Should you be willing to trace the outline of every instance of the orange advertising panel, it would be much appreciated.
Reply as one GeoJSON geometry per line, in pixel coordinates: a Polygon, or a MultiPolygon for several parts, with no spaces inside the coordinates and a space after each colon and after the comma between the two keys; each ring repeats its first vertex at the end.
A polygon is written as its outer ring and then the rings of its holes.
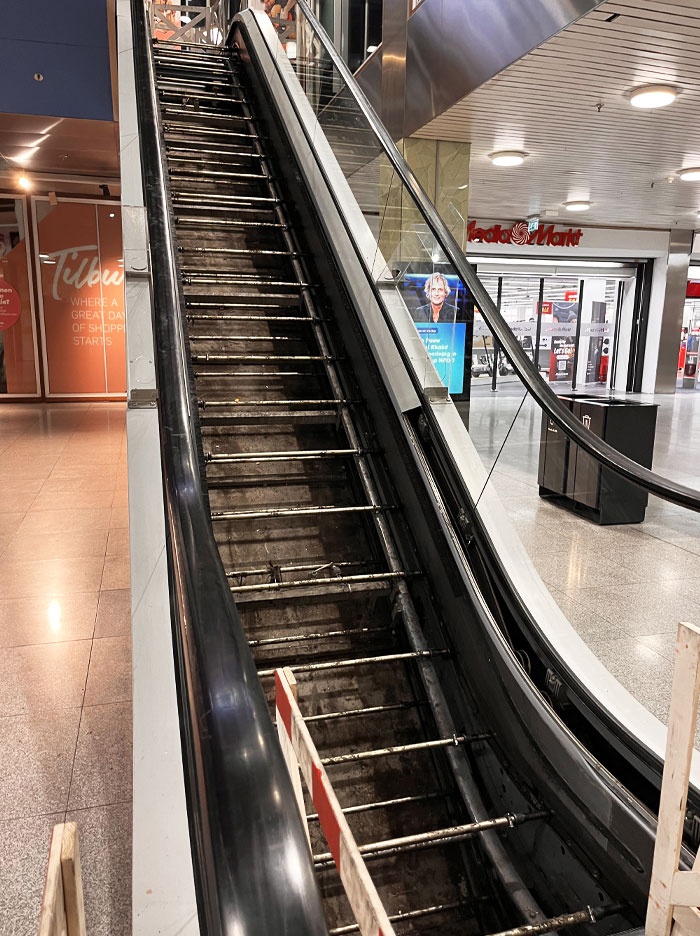
{"type": "Polygon", "coordinates": [[[56,206],[37,201],[37,227],[40,258],[40,285],[47,374],[48,395],[118,395],[126,393],[126,379],[124,281],[119,206],[109,203],[59,201],[56,206]]]}
{"type": "Polygon", "coordinates": [[[34,328],[26,237],[26,218],[23,199],[9,198],[0,198],[0,395],[34,395],[38,394],[35,348],[34,328]]]}

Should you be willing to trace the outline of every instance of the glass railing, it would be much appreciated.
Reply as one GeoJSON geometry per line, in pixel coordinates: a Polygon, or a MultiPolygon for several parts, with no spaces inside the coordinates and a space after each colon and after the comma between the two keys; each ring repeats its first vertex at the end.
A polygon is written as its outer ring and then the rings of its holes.
{"type": "MultiPolygon", "coordinates": [[[[626,272],[596,270],[587,278],[523,275],[518,284],[526,303],[516,314],[505,277],[471,267],[462,250],[464,221],[457,200],[442,192],[441,217],[429,201],[304,0],[295,5],[293,29],[287,26],[274,51],[281,70],[293,68],[305,95],[307,135],[351,225],[368,276],[414,382],[426,400],[452,399],[469,433],[462,452],[447,453],[452,460],[470,455],[469,496],[483,523],[482,534],[550,651],[568,653],[575,671],[578,650],[567,620],[606,666],[655,716],[666,717],[674,636],[678,621],[695,616],[694,583],[700,573],[700,475],[691,455],[700,428],[685,422],[682,400],[661,405],[615,396],[615,373],[611,363],[617,321],[635,285],[626,272]]],[[[552,704],[567,704],[557,686],[556,673],[546,673],[539,685],[549,679],[552,704]]],[[[531,667],[531,648],[524,647],[520,658],[531,667]]],[[[500,607],[506,627],[510,610],[500,607]]]]}

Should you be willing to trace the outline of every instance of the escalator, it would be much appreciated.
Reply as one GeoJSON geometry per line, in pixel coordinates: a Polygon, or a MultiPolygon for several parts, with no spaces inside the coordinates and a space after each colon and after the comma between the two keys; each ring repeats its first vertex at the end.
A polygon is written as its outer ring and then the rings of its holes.
{"type": "MultiPolygon", "coordinates": [[[[311,800],[307,801],[310,855],[273,732],[275,667],[288,667],[296,679],[302,712],[396,933],[534,934],[568,929],[583,934],[621,933],[642,924],[653,844],[651,805],[624,773],[628,758],[605,763],[606,746],[584,731],[590,754],[543,698],[516,655],[517,629],[487,584],[499,578],[475,514],[465,523],[465,503],[423,387],[396,379],[403,362],[390,322],[363,319],[369,306],[392,306],[385,286],[362,284],[362,248],[349,252],[352,237],[327,177],[333,170],[313,148],[303,96],[284,92],[289,66],[253,14],[240,16],[225,47],[148,41],[141,4],[134,0],[135,46],[158,350],[163,448],[172,542],[171,585],[179,611],[175,637],[191,825],[203,933],[359,933],[311,800]]],[[[331,70],[299,54],[295,67],[339,152],[352,159],[354,145],[379,149],[335,85],[331,70]]]]}

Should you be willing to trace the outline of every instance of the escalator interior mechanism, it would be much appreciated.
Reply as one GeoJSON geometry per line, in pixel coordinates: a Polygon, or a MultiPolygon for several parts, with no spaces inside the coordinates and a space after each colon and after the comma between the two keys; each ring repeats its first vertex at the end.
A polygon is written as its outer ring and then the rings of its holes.
{"type": "MultiPolygon", "coordinates": [[[[435,467],[437,454],[418,412],[398,413],[358,314],[358,304],[305,174],[289,115],[267,78],[272,71],[256,20],[249,13],[239,17],[227,47],[153,41],[152,55],[187,337],[189,381],[197,416],[203,488],[219,555],[273,718],[276,667],[289,667],[295,678],[301,711],[396,934],[533,934],[559,931],[598,936],[633,930],[644,921],[655,820],[650,807],[572,734],[563,720],[565,693],[554,667],[543,667],[497,601],[482,598],[488,563],[471,552],[479,542],[467,537],[462,566],[455,558],[416,464],[411,438],[432,478],[449,490],[449,473],[435,467]]],[[[311,799],[305,795],[311,854],[330,934],[359,932],[311,799]]],[[[349,148],[363,143],[349,123],[336,139],[349,148]]],[[[329,87],[325,107],[343,109],[329,87]]],[[[319,87],[333,78],[322,70],[313,77],[319,87]]],[[[448,515],[457,510],[445,492],[443,503],[448,515]]]]}

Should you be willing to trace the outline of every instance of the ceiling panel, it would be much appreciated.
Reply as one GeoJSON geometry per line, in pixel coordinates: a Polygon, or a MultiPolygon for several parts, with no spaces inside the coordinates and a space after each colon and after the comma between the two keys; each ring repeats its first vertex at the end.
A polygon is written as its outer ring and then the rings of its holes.
{"type": "Polygon", "coordinates": [[[607,225],[700,228],[700,184],[679,181],[680,168],[700,165],[700,0],[610,0],[499,74],[423,128],[416,136],[471,142],[469,211],[472,217],[521,218],[535,213],[607,225]],[[630,106],[628,96],[631,89],[652,82],[674,84],[681,92],[672,106],[654,111],[641,111],[630,106]],[[522,149],[530,155],[523,166],[515,169],[496,169],[487,158],[489,153],[504,149],[522,149]],[[593,205],[588,213],[573,215],[563,210],[563,202],[588,198],[593,205]]]}
{"type": "Polygon", "coordinates": [[[0,114],[0,169],[17,172],[18,177],[23,170],[30,175],[37,172],[53,172],[76,175],[119,177],[118,144],[118,125],[112,122],[81,119],[42,117],[24,115],[0,114]]]}

